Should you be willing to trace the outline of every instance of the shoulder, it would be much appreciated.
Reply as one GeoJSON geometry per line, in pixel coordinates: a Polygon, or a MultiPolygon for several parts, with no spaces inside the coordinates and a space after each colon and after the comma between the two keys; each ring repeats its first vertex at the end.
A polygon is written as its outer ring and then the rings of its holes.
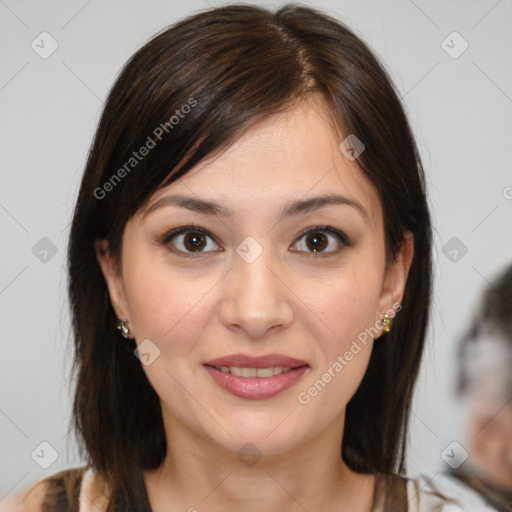
{"type": "Polygon", "coordinates": [[[98,505],[105,505],[104,486],[99,485],[99,479],[95,473],[86,466],[63,470],[37,482],[9,499],[0,502],[0,512],[55,512],[88,511],[91,507],[91,501],[95,512],[102,509],[98,505]],[[93,501],[88,497],[94,497],[93,501]]]}
{"type": "Polygon", "coordinates": [[[406,478],[407,496],[409,507],[409,512],[495,512],[495,509],[491,507],[476,493],[468,487],[448,476],[438,473],[432,477],[428,477],[424,474],[417,478],[406,478]]]}
{"type": "Polygon", "coordinates": [[[45,480],[36,482],[36,483],[12,496],[5,499],[0,502],[0,512],[42,512],[44,502],[48,491],[49,483],[45,480]]]}

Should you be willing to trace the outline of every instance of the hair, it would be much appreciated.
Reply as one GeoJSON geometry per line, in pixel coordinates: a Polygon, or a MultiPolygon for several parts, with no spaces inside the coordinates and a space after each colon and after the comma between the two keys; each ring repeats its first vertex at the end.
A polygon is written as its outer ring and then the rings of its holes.
{"type": "Polygon", "coordinates": [[[468,362],[475,346],[484,335],[492,335],[502,339],[512,354],[512,264],[509,264],[482,294],[477,309],[473,315],[473,320],[465,333],[459,340],[458,357],[459,370],[456,388],[458,395],[464,395],[470,391],[470,384],[477,376],[469,374],[468,362]]]}
{"type": "Polygon", "coordinates": [[[85,168],[72,223],[68,257],[70,298],[75,349],[73,369],[76,385],[72,418],[82,456],[113,488],[109,510],[142,510],[144,490],[142,471],[160,467],[167,450],[159,398],[133,353],[135,342],[122,339],[114,327],[116,319],[95,253],[95,240],[106,239],[114,259],[119,261],[125,224],[156,191],[187,173],[203,158],[228,147],[250,126],[268,116],[289,110],[300,101],[319,96],[343,135],[355,134],[367,148],[356,160],[361,170],[378,191],[383,210],[386,251],[396,257],[407,230],[414,234],[414,255],[400,313],[395,319],[393,329],[374,345],[367,372],[347,407],[341,455],[348,466],[359,473],[404,471],[409,410],[425,339],[431,292],[431,226],[421,161],[403,106],[389,76],[367,45],[342,23],[315,9],[289,4],[274,11],[252,5],[230,5],[201,12],[176,23],[150,40],[131,57],[120,73],[106,101],[85,168]],[[151,148],[144,159],[136,159],[133,152],[144,145],[151,148]]]}

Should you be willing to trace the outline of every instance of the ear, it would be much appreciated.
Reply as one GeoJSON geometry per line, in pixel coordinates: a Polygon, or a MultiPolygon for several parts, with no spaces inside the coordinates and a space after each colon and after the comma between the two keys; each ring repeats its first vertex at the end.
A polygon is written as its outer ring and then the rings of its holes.
{"type": "Polygon", "coordinates": [[[95,240],[95,251],[97,260],[107,285],[112,306],[118,318],[127,319],[128,309],[127,305],[123,279],[120,270],[109,249],[108,240],[95,240]]]}
{"type": "Polygon", "coordinates": [[[414,237],[412,233],[408,231],[404,233],[404,239],[400,248],[393,261],[389,262],[383,281],[378,314],[380,319],[387,311],[396,309],[396,305],[401,304],[403,297],[408,276],[414,255],[414,237]]]}

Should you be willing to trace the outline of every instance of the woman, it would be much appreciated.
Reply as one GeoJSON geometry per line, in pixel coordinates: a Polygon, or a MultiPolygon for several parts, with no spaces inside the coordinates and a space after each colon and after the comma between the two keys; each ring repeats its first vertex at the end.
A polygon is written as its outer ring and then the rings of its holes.
{"type": "Polygon", "coordinates": [[[365,44],[341,23],[312,9],[290,5],[273,12],[258,7],[232,5],[203,12],[177,23],[147,43],[128,62],[109,95],[86,166],[72,225],[69,249],[69,285],[75,340],[76,389],[73,419],[88,466],[61,472],[33,487],[21,501],[26,510],[172,511],[177,510],[306,510],[335,509],[356,511],[435,510],[455,501],[428,485],[398,475],[403,473],[409,409],[425,339],[431,287],[431,229],[421,163],[403,108],[387,75],[365,44]]]}

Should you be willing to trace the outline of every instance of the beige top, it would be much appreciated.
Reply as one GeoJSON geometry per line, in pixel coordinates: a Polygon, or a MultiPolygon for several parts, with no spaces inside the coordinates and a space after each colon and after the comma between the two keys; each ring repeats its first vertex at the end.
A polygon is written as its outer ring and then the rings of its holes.
{"type": "MultiPolygon", "coordinates": [[[[447,476],[438,474],[428,480],[424,477],[416,478],[406,478],[396,475],[387,475],[377,472],[374,501],[372,512],[495,512],[495,509],[486,504],[480,496],[456,480],[447,476]]],[[[99,490],[95,480],[95,475],[92,469],[85,467],[81,467],[62,471],[52,476],[52,484],[47,488],[42,508],[28,505],[29,500],[25,500],[25,506],[22,504],[12,508],[0,503],[0,512],[37,512],[104,512],[107,507],[107,496],[99,490]],[[72,482],[73,496],[66,496],[64,482],[72,482]]],[[[149,502],[146,510],[150,510],[149,502]]]]}

